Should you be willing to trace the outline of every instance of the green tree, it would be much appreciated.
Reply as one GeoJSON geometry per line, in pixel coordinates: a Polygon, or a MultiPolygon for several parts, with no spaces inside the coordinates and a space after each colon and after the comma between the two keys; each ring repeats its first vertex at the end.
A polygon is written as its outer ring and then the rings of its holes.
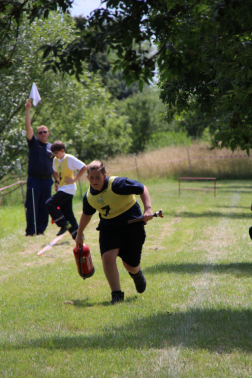
{"type": "MultiPolygon", "coordinates": [[[[41,54],[37,54],[37,41],[47,42],[55,40],[56,36],[61,25],[61,17],[59,14],[46,21],[39,20],[30,25],[29,20],[24,18],[19,26],[19,36],[12,59],[12,64],[7,68],[1,68],[0,73],[0,164],[1,170],[0,177],[7,173],[11,168],[15,159],[23,156],[27,156],[27,145],[24,128],[24,104],[29,95],[33,81],[37,83],[42,97],[42,102],[36,107],[35,116],[43,110],[43,104],[49,102],[56,105],[57,100],[53,95],[53,89],[61,79],[54,72],[43,73],[44,66],[41,60],[41,54]]],[[[73,30],[73,25],[70,15],[64,20],[64,31],[62,35],[66,42],[70,42],[69,36],[73,30]]]]}
{"type": "Polygon", "coordinates": [[[101,158],[105,156],[110,156],[121,151],[127,151],[131,143],[130,128],[126,117],[117,117],[114,110],[114,104],[110,100],[110,95],[103,86],[102,81],[99,75],[92,74],[84,67],[78,83],[74,77],[67,75],[63,77],[50,70],[43,73],[44,67],[41,57],[42,52],[38,52],[38,41],[45,43],[52,43],[60,33],[63,43],[69,43],[74,35],[74,22],[69,15],[63,16],[57,12],[46,20],[37,20],[30,25],[28,20],[24,19],[20,28],[18,41],[13,58],[13,63],[9,68],[1,69],[0,75],[0,178],[10,171],[16,158],[22,158],[23,166],[27,159],[27,145],[24,128],[25,102],[29,95],[32,83],[36,81],[42,100],[32,112],[32,120],[34,128],[40,124],[46,124],[50,129],[50,140],[61,139],[67,143],[68,149],[82,159],[93,158],[95,154],[101,158]]]}
{"type": "Polygon", "coordinates": [[[252,91],[252,71],[251,67],[252,49],[251,34],[252,30],[250,1],[238,0],[199,0],[192,2],[181,0],[166,1],[162,0],[123,0],[105,0],[101,2],[107,9],[97,9],[87,21],[85,28],[71,45],[54,45],[50,47],[55,56],[49,62],[61,71],[74,71],[77,77],[81,71],[76,63],[80,60],[89,60],[91,53],[106,52],[108,48],[116,51],[117,57],[114,68],[122,71],[128,84],[138,80],[141,87],[154,77],[156,64],[158,65],[161,96],[164,102],[179,113],[189,109],[211,116],[222,112],[223,117],[214,133],[215,140],[233,149],[239,146],[247,150],[252,147],[252,115],[251,111],[252,91]],[[150,49],[143,45],[143,41],[150,41],[158,46],[155,54],[150,54],[150,49]]]}
{"type": "Polygon", "coordinates": [[[135,82],[128,86],[126,82],[123,78],[122,71],[112,72],[113,59],[110,54],[104,53],[98,53],[96,54],[91,54],[87,67],[90,72],[98,73],[102,76],[103,83],[111,95],[111,98],[121,100],[125,99],[134,94],[138,92],[138,84],[135,82]]]}
{"type": "Polygon", "coordinates": [[[165,112],[166,108],[159,98],[158,91],[154,88],[150,88],[146,87],[142,93],[138,93],[123,101],[117,102],[117,109],[118,113],[127,116],[128,120],[131,125],[132,129],[131,133],[132,143],[130,150],[133,153],[141,152],[145,150],[153,134],[167,130],[168,126],[166,120],[160,116],[165,112]]]}
{"type": "Polygon", "coordinates": [[[20,28],[22,28],[22,22],[28,18],[30,22],[34,21],[37,18],[47,18],[50,11],[60,11],[64,13],[70,8],[74,0],[19,0],[15,1],[11,0],[1,0],[0,5],[0,70],[4,68],[9,68],[14,62],[14,55],[20,35],[20,28]]]}
{"type": "Polygon", "coordinates": [[[102,159],[122,153],[127,153],[131,144],[131,126],[126,116],[116,115],[115,108],[115,104],[110,101],[110,97],[107,91],[102,85],[102,79],[96,75],[92,75],[87,71],[85,76],[81,75],[82,81],[85,77],[85,86],[74,78],[67,77],[58,85],[52,88],[53,95],[57,102],[55,106],[48,104],[44,107],[44,112],[37,117],[33,125],[50,124],[51,136],[54,140],[59,139],[65,141],[67,147],[67,151],[72,153],[85,162],[89,162],[96,158],[102,159]]]}
{"type": "MultiPolygon", "coordinates": [[[[116,99],[120,100],[125,99],[133,94],[138,92],[138,83],[133,83],[129,86],[127,86],[126,82],[123,78],[122,72],[118,71],[113,73],[112,71],[113,67],[113,62],[116,58],[116,54],[111,51],[109,55],[107,52],[91,53],[87,63],[88,70],[95,73],[99,72],[103,80],[103,84],[107,87],[108,90],[111,95],[112,99],[116,99]]],[[[74,18],[76,26],[76,28],[83,32],[87,19],[81,16],[74,18]]]]}
{"type": "Polygon", "coordinates": [[[187,111],[182,111],[179,115],[175,115],[172,121],[169,125],[172,130],[177,131],[185,131],[187,135],[195,139],[201,139],[204,132],[207,128],[209,133],[213,135],[219,127],[220,122],[222,122],[222,114],[215,114],[215,116],[210,116],[206,113],[204,113],[197,111],[189,110],[187,111]]]}

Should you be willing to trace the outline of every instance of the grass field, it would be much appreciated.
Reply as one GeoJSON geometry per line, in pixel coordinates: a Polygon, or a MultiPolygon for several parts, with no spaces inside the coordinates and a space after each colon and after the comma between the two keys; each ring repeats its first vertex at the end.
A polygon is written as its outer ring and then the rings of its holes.
{"type": "MultiPolygon", "coordinates": [[[[143,182],[148,186],[152,199],[153,211],[162,208],[165,217],[152,219],[146,227],[147,237],[142,256],[142,268],[147,280],[147,291],[140,295],[136,293],[133,282],[119,260],[118,263],[125,302],[110,306],[111,293],[103,273],[98,247],[97,214],[93,218],[85,233],[86,241],[90,248],[96,271],[94,275],[84,281],[78,274],[72,251],[74,244],[69,235],[64,236],[59,243],[39,257],[36,253],[55,237],[57,230],[55,225],[50,224],[45,235],[27,239],[24,235],[25,223],[23,209],[19,207],[0,207],[1,238],[0,295],[1,322],[0,327],[0,377],[57,377],[61,378],[78,377],[148,378],[187,377],[252,377],[251,355],[252,351],[252,244],[247,231],[252,225],[250,208],[252,187],[250,181],[217,181],[217,195],[215,199],[213,192],[185,191],[178,197],[178,181],[163,180],[143,182]]],[[[81,202],[75,202],[75,214],[79,220],[81,210],[81,202]]],[[[191,187],[200,187],[201,183],[190,183],[191,187]]],[[[212,183],[205,183],[204,186],[212,187],[212,183]]]]}

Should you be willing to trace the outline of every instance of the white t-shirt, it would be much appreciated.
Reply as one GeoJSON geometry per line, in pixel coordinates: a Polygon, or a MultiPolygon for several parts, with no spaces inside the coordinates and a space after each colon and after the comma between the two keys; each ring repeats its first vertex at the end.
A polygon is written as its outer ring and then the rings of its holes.
{"type": "MultiPolygon", "coordinates": [[[[67,165],[70,170],[81,170],[85,164],[81,161],[75,157],[71,155],[68,155],[68,158],[67,165]]],[[[67,184],[60,187],[58,187],[58,191],[62,191],[68,194],[75,195],[77,188],[75,183],[71,184],[67,184]]],[[[53,169],[56,173],[57,172],[55,164],[55,160],[53,160],[53,169]]],[[[57,159],[59,163],[63,162],[63,161],[66,157],[66,155],[61,159],[57,159]]]]}

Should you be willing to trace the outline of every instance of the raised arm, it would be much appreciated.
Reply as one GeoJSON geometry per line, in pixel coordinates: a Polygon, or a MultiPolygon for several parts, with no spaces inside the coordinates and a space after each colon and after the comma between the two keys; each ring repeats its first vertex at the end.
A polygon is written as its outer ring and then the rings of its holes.
{"type": "Polygon", "coordinates": [[[153,218],[152,206],[151,205],[151,199],[148,190],[146,186],[144,186],[144,190],[140,197],[143,203],[144,207],[144,213],[143,215],[145,223],[146,223],[153,218]]]}
{"type": "Polygon", "coordinates": [[[26,135],[28,140],[31,140],[34,134],[33,130],[31,126],[30,110],[32,105],[30,101],[30,99],[28,99],[25,105],[26,109],[25,121],[26,131],[26,135]]]}

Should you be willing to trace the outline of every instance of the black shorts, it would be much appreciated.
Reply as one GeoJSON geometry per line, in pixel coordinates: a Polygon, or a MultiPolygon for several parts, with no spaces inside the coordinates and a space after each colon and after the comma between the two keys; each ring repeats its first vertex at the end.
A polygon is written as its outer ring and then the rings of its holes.
{"type": "Polygon", "coordinates": [[[110,250],[113,249],[119,248],[119,252],[118,256],[126,263],[132,267],[136,267],[140,264],[142,248],[146,236],[143,222],[131,223],[133,224],[126,225],[115,230],[110,230],[100,229],[100,236],[99,238],[101,255],[110,250]]]}

